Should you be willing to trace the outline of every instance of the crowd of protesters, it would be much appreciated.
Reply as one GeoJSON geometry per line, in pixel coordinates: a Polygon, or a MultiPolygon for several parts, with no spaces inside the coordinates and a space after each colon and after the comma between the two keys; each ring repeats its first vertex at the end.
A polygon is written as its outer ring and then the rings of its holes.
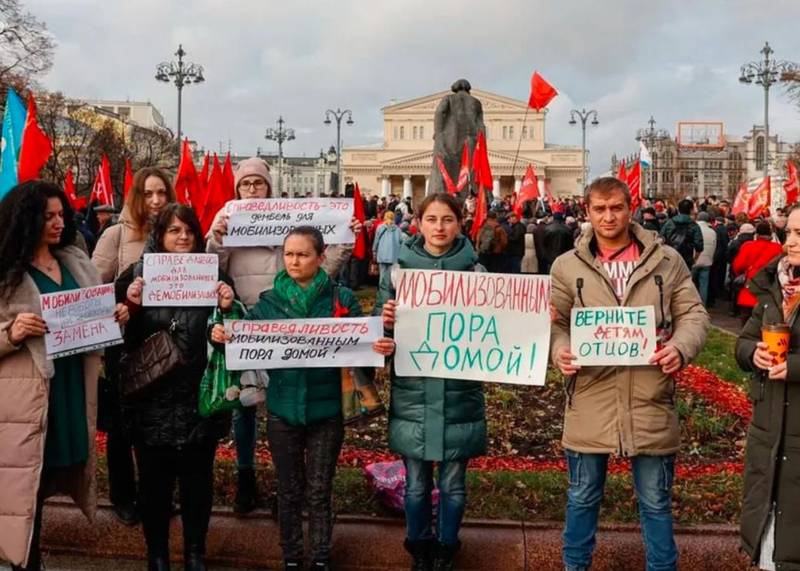
{"type": "MultiPolygon", "coordinates": [[[[257,397],[231,414],[202,417],[198,412],[198,393],[210,346],[221,348],[231,338],[222,323],[210,324],[212,312],[227,315],[241,305],[244,319],[280,319],[360,316],[361,308],[352,291],[371,282],[379,287],[374,315],[381,315],[386,336],[373,344],[373,352],[391,356],[396,312],[393,267],[551,275],[551,362],[565,376],[567,399],[563,440],[569,473],[564,544],[566,569],[589,569],[609,454],[631,456],[649,569],[676,569],[677,555],[672,526],[671,492],[679,434],[672,376],[701,350],[710,321],[706,309],[725,299],[748,326],[736,355],[744,368],[763,371],[769,369],[770,378],[794,379],[798,372],[769,368],[755,323],[769,307],[763,303],[771,288],[782,286],[787,297],[800,288],[796,272],[778,266],[767,281],[760,270],[774,266],[785,244],[800,243],[800,217],[777,209],[769,219],[734,216],[725,200],[646,201],[634,210],[628,186],[614,178],[598,178],[579,199],[535,200],[520,206],[511,197],[491,201],[484,220],[477,221],[476,199],[436,193],[413,205],[411,198],[365,196],[365,220],[351,220],[353,234],[366,234],[368,256],[355,258],[352,245],[326,246],[318,229],[306,226],[292,229],[281,246],[241,248],[223,246],[229,218],[221,210],[205,236],[192,208],[177,203],[170,176],[151,167],[137,172],[120,215],[105,205],[75,214],[61,189],[43,181],[23,182],[0,201],[0,380],[0,431],[4,462],[0,470],[0,506],[5,524],[0,540],[0,557],[14,563],[13,569],[42,570],[39,546],[44,498],[66,493],[90,516],[95,502],[95,427],[108,433],[109,492],[115,515],[126,525],[142,524],[150,571],[170,570],[169,524],[177,509],[182,517],[185,570],[203,571],[212,500],[215,454],[218,442],[232,431],[237,450],[236,514],[248,513],[259,505],[255,460],[257,397]],[[106,350],[98,419],[100,355],[95,352],[47,360],[42,337],[48,329],[38,308],[38,294],[114,282],[118,304],[114,316],[124,327],[124,347],[106,350]],[[574,306],[657,306],[659,347],[646,367],[578,367],[570,350],[570,311],[574,306]],[[143,254],[198,252],[218,253],[217,307],[143,307],[143,254]],[[157,388],[133,400],[122,395],[127,373],[119,363],[165,330],[180,357],[157,388]],[[761,279],[763,287],[750,290],[744,284],[761,279]]],[[[487,426],[482,382],[399,376],[391,367],[388,443],[406,464],[406,546],[416,570],[453,570],[465,505],[467,460],[487,452],[487,426]],[[440,495],[436,519],[431,504],[435,478],[440,495]]],[[[303,511],[308,506],[311,569],[330,569],[332,526],[332,483],[344,433],[339,369],[304,367],[273,370],[266,394],[267,436],[277,477],[277,509],[285,569],[298,570],[304,566],[303,511]]],[[[239,162],[234,173],[235,200],[272,197],[270,166],[257,157],[239,162]]],[[[762,485],[756,507],[775,529],[785,530],[762,485]]],[[[754,545],[772,539],[763,528],[747,536],[754,545]]],[[[780,424],[765,435],[780,443],[787,429],[780,424]]],[[[765,398],[771,403],[787,398],[771,387],[765,398]]],[[[756,474],[759,462],[748,455],[748,467],[756,474]]],[[[775,558],[790,547],[775,543],[775,558]]],[[[247,382],[259,387],[258,372],[247,382]]]]}

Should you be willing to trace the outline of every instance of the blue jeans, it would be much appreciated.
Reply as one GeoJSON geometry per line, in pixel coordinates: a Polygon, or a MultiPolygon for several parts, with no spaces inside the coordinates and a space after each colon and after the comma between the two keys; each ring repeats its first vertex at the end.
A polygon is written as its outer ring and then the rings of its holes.
{"type": "Polygon", "coordinates": [[[256,418],[257,406],[237,408],[233,412],[233,417],[234,437],[236,446],[237,462],[237,469],[255,468],[256,426],[256,418]]]}
{"type": "Polygon", "coordinates": [[[707,305],[710,273],[710,267],[693,267],[691,271],[693,280],[697,288],[704,305],[707,305]]]}
{"type": "MultiPolygon", "coordinates": [[[[407,535],[409,541],[433,539],[432,522],[433,517],[432,502],[434,462],[404,458],[406,473],[405,508],[407,535]]],[[[458,541],[458,535],[466,504],[466,490],[465,479],[468,460],[438,462],[438,475],[439,503],[435,538],[444,545],[455,545],[458,541]]]]}
{"type": "MultiPolygon", "coordinates": [[[[677,548],[674,540],[671,495],[673,481],[675,455],[661,456],[640,456],[632,457],[633,476],[638,503],[648,571],[664,571],[677,569],[677,548]]],[[[588,569],[591,563],[595,542],[600,504],[603,498],[608,459],[608,454],[587,454],[566,450],[569,477],[565,529],[563,533],[563,557],[565,566],[568,570],[577,571],[588,569]]]]}

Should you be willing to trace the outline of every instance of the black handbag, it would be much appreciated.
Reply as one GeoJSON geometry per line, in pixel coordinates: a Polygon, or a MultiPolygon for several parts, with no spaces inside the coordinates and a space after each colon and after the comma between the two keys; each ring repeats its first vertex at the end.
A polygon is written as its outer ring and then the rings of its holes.
{"type": "Polygon", "coordinates": [[[172,335],[178,323],[173,320],[168,330],[161,330],[147,337],[138,348],[129,353],[124,354],[120,362],[120,384],[121,396],[125,399],[135,398],[144,393],[164,377],[186,362],[172,335]]]}

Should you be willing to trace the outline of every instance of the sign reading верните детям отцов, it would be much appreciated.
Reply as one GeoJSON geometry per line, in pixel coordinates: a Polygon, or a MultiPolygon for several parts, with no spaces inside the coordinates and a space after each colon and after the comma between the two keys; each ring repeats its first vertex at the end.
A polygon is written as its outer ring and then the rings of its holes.
{"type": "Polygon", "coordinates": [[[271,199],[250,199],[230,201],[225,205],[225,211],[228,215],[227,234],[223,236],[223,245],[227,247],[277,246],[282,244],[288,233],[297,226],[313,226],[321,231],[325,244],[354,243],[355,237],[349,227],[353,214],[353,198],[273,198],[271,199]]]}
{"type": "Polygon", "coordinates": [[[144,306],[217,306],[217,289],[219,278],[218,254],[192,253],[158,253],[143,255],[143,275],[144,283],[142,299],[144,306]]]}
{"type": "Polygon", "coordinates": [[[397,309],[395,332],[396,343],[395,368],[398,376],[417,376],[536,385],[543,385],[545,381],[550,339],[550,317],[549,312],[550,280],[547,276],[403,269],[395,273],[397,309]]]}
{"type": "Polygon", "coordinates": [[[363,317],[359,318],[337,318],[270,320],[224,320],[225,329],[233,337],[226,345],[226,367],[230,370],[274,369],[299,367],[306,368],[335,367],[384,367],[384,357],[372,350],[373,343],[384,335],[381,317],[363,317]]]}
{"type": "Polygon", "coordinates": [[[572,309],[570,335],[572,355],[577,356],[576,364],[590,366],[622,366],[647,365],[656,348],[656,333],[654,306],[634,307],[618,307],[589,307],[572,309]]]}
{"type": "Polygon", "coordinates": [[[48,358],[53,359],[69,355],[86,352],[122,343],[121,329],[114,316],[116,306],[114,284],[104,285],[40,295],[40,301],[42,316],[49,330],[45,335],[45,345],[48,358]]]}

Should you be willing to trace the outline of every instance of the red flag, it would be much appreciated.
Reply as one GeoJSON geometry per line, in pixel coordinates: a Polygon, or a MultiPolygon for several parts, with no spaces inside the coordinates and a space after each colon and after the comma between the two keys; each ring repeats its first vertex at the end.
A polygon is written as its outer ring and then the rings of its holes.
{"type": "Polygon", "coordinates": [[[33,179],[38,178],[41,169],[47,162],[52,152],[52,144],[49,138],[40,127],[37,121],[36,105],[33,96],[29,94],[28,101],[27,114],[23,132],[18,165],[18,183],[33,179]]]}
{"type": "Polygon", "coordinates": [[[488,207],[485,190],[480,186],[476,198],[476,204],[475,213],[472,226],[470,232],[470,236],[473,242],[476,242],[481,228],[484,224],[487,218],[488,211],[488,207]]]}
{"type": "Polygon", "coordinates": [[[223,174],[224,194],[227,198],[227,200],[233,200],[235,197],[235,180],[232,167],[230,152],[228,152],[223,167],[223,174]]]}
{"type": "Polygon", "coordinates": [[[544,79],[538,72],[534,72],[531,79],[531,92],[529,97],[528,106],[536,110],[537,112],[546,107],[551,100],[558,94],[557,90],[544,79]]]}
{"type": "Polygon", "coordinates": [[[207,234],[211,226],[218,211],[224,206],[226,201],[223,177],[223,174],[216,152],[213,158],[213,165],[207,188],[207,196],[201,220],[201,225],[204,235],[207,234]]]}
{"type": "Polygon", "coordinates": [[[630,190],[631,196],[631,211],[635,212],[641,202],[641,190],[640,186],[641,176],[641,171],[640,162],[638,159],[627,174],[627,184],[630,190]]]}
{"type": "Polygon", "coordinates": [[[525,202],[538,199],[539,195],[537,179],[533,166],[529,163],[524,177],[515,203],[513,209],[517,216],[521,218],[525,202]]]}
{"type": "Polygon", "coordinates": [[[469,150],[468,143],[465,139],[462,155],[461,163],[456,186],[456,192],[461,192],[467,185],[469,181],[469,150]]]}
{"type": "Polygon", "coordinates": [[[771,188],[770,177],[766,176],[754,191],[750,198],[748,206],[748,215],[750,219],[754,219],[768,211],[771,199],[771,188]]]}
{"type": "Polygon", "coordinates": [[[624,159],[619,163],[618,172],[615,178],[617,178],[622,181],[627,183],[627,173],[624,159]]]}
{"type": "Polygon", "coordinates": [[[454,195],[457,193],[456,185],[451,178],[440,156],[436,155],[435,158],[439,171],[444,183],[446,189],[449,194],[454,195]]]}
{"type": "Polygon", "coordinates": [[[203,164],[200,171],[199,176],[200,182],[203,187],[207,185],[209,177],[209,173],[210,157],[209,153],[206,153],[203,164]]]}
{"type": "Polygon", "coordinates": [[[353,209],[354,217],[362,223],[362,230],[355,236],[355,242],[352,254],[356,259],[364,259],[367,253],[366,236],[365,234],[366,230],[363,225],[366,220],[365,211],[359,185],[356,183],[353,195],[354,207],[353,209]]]}
{"type": "Polygon", "coordinates": [[[77,211],[81,210],[87,206],[87,202],[85,197],[78,197],[76,191],[72,171],[68,170],[65,177],[64,190],[65,193],[73,210],[77,212],[77,211]]]}
{"type": "Polygon", "coordinates": [[[475,174],[474,180],[478,187],[489,188],[493,188],[493,178],[489,162],[485,135],[483,131],[479,131],[474,149],[472,161],[472,167],[475,174]]]}
{"type": "Polygon", "coordinates": [[[800,191],[800,181],[798,178],[798,173],[797,168],[792,161],[787,160],[787,178],[783,186],[785,197],[785,205],[788,206],[792,205],[797,202],[800,191]]]}
{"type": "Polygon", "coordinates": [[[95,201],[103,205],[115,206],[113,192],[113,188],[111,184],[110,167],[110,163],[105,153],[101,158],[101,163],[98,169],[90,197],[91,201],[95,201]]]}
{"type": "Polygon", "coordinates": [[[133,185],[133,176],[131,160],[128,158],[126,159],[125,168],[124,182],[123,193],[123,199],[125,200],[129,192],[133,185]]]}
{"type": "Polygon", "coordinates": [[[751,196],[751,193],[749,192],[747,182],[743,182],[740,186],[735,198],[732,208],[732,214],[736,215],[740,213],[747,213],[751,196]]]}
{"type": "Polygon", "coordinates": [[[182,143],[182,149],[181,158],[174,182],[175,191],[177,196],[177,201],[182,204],[191,204],[199,219],[202,219],[202,206],[199,196],[200,196],[199,179],[191,154],[187,138],[182,143]]]}

